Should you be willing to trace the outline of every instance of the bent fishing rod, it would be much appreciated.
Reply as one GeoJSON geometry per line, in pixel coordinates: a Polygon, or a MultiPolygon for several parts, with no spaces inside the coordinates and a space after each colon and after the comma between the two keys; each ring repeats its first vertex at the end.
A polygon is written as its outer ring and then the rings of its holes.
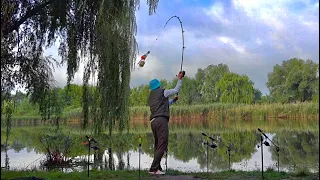
{"type": "Polygon", "coordinates": [[[144,64],[145,66],[147,56],[149,55],[155,44],[159,38],[161,33],[165,28],[171,19],[175,18],[179,20],[181,30],[182,44],[181,62],[180,65],[180,72],[183,72],[183,77],[185,74],[185,72],[183,70],[184,52],[185,48],[186,48],[184,42],[184,32],[185,32],[183,28],[182,22],[180,18],[178,16],[174,15],[175,16],[170,17],[167,21],[163,27],[163,28],[151,46],[149,51],[147,51],[147,53],[141,56],[141,60],[138,63],[138,64],[140,67],[144,67],[144,64]]]}
{"type": "MultiPolygon", "coordinates": [[[[184,32],[185,32],[183,28],[182,22],[180,18],[178,16],[174,15],[168,19],[163,27],[163,29],[159,33],[157,37],[151,46],[150,49],[146,54],[142,55],[140,61],[139,60],[138,64],[141,68],[145,66],[147,56],[149,55],[155,44],[159,38],[159,37],[161,33],[165,28],[171,19],[175,18],[179,20],[181,30],[182,46],[181,60],[180,67],[180,73],[182,73],[184,78],[185,74],[185,71],[183,71],[184,52],[185,47],[186,48],[184,44],[184,32]]],[[[166,151],[166,158],[165,160],[166,172],[168,168],[167,162],[168,154],[168,148],[166,151]]],[[[178,92],[177,95],[178,97],[178,92]]]]}

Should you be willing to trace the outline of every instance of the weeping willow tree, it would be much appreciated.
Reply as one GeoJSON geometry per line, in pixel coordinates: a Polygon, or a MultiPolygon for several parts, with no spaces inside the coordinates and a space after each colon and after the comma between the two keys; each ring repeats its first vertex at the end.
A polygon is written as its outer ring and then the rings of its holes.
{"type": "MultiPolygon", "coordinates": [[[[1,81],[2,91],[10,91],[18,84],[24,86],[32,96],[31,100],[41,104],[41,100],[51,87],[53,59],[43,55],[44,48],[51,46],[55,43],[59,45],[58,53],[61,58],[61,64],[67,64],[67,81],[69,85],[82,62],[85,66],[85,71],[83,77],[83,128],[88,127],[88,121],[91,117],[94,122],[94,133],[100,133],[108,127],[110,136],[116,125],[121,131],[128,127],[129,113],[128,105],[129,99],[129,87],[130,75],[137,52],[137,43],[135,39],[136,28],[135,12],[140,4],[139,0],[36,0],[32,1],[26,0],[10,0],[1,2],[1,71],[3,75],[1,81]],[[89,83],[89,79],[95,79],[94,84],[89,83]],[[98,88],[89,88],[95,86],[98,88]]],[[[154,14],[159,0],[146,0],[149,7],[149,15],[154,14]]]]}
{"type": "Polygon", "coordinates": [[[245,75],[241,75],[234,73],[225,73],[220,80],[216,84],[216,91],[221,93],[220,102],[225,103],[243,103],[250,104],[253,102],[254,98],[254,91],[253,82],[245,75]]]}

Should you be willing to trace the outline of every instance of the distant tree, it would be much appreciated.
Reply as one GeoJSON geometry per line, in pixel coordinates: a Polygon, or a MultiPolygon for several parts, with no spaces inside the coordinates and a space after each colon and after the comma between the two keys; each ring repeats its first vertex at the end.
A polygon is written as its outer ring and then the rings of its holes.
{"type": "MultiPolygon", "coordinates": [[[[201,90],[203,94],[204,102],[207,103],[211,103],[216,102],[220,99],[221,95],[221,92],[217,91],[216,87],[215,89],[217,83],[218,83],[225,73],[229,73],[230,72],[228,66],[224,64],[219,64],[217,65],[210,65],[206,68],[204,70],[204,74],[202,88],[201,90]]],[[[202,76],[203,76],[202,74],[198,74],[199,78],[202,76]]],[[[198,73],[202,73],[201,69],[200,71],[199,69],[198,73]]]]}
{"type": "Polygon", "coordinates": [[[11,97],[11,96],[10,92],[1,90],[1,106],[3,104],[5,100],[9,100],[11,97]]]}
{"type": "Polygon", "coordinates": [[[15,113],[13,114],[21,116],[26,115],[38,115],[39,111],[38,107],[40,107],[36,104],[34,104],[30,103],[29,99],[30,98],[26,96],[26,97],[23,98],[20,102],[15,104],[15,113]]]}
{"type": "Polygon", "coordinates": [[[313,83],[312,89],[314,89],[314,93],[312,99],[312,101],[317,102],[319,102],[319,74],[318,76],[319,72],[318,72],[317,76],[318,80],[313,83]]]}
{"type": "Polygon", "coordinates": [[[283,61],[281,65],[275,65],[272,72],[268,74],[268,81],[266,85],[269,88],[270,94],[275,100],[279,102],[302,101],[308,101],[313,99],[318,93],[317,89],[319,81],[318,72],[319,74],[319,64],[314,62],[310,60],[305,61],[301,59],[294,58],[286,61],[283,61]]]}
{"type": "Polygon", "coordinates": [[[131,89],[130,92],[130,106],[139,106],[139,93],[140,93],[138,88],[136,87],[135,87],[131,89]]]}
{"type": "Polygon", "coordinates": [[[254,102],[261,102],[262,92],[258,89],[254,88],[254,102]]]}
{"type": "Polygon", "coordinates": [[[253,102],[254,98],[254,93],[253,82],[245,75],[239,75],[235,73],[225,73],[221,79],[217,83],[215,88],[217,93],[218,92],[222,94],[221,95],[219,99],[220,102],[225,103],[245,103],[250,104],[253,102]]]}
{"type": "Polygon", "coordinates": [[[140,94],[140,103],[143,107],[144,106],[148,105],[149,89],[149,85],[147,84],[148,85],[144,85],[141,87],[140,94]]]}
{"type": "Polygon", "coordinates": [[[83,87],[79,85],[74,84],[70,84],[64,88],[65,97],[66,97],[68,101],[68,105],[70,106],[79,107],[82,105],[83,95],[82,97],[83,91],[83,87]]]}
{"type": "Polygon", "coordinates": [[[13,98],[17,103],[22,101],[22,99],[26,97],[26,96],[27,95],[22,92],[18,90],[18,92],[17,90],[14,96],[13,94],[13,98]]]}
{"type": "Polygon", "coordinates": [[[274,100],[271,96],[267,95],[263,95],[262,97],[261,95],[261,102],[264,103],[270,103],[274,102],[274,100]]]}
{"type": "Polygon", "coordinates": [[[190,105],[196,103],[197,99],[198,101],[200,96],[198,89],[196,88],[198,87],[195,79],[194,78],[190,78],[186,76],[183,79],[183,83],[181,89],[179,93],[179,99],[178,103],[181,104],[185,104],[190,105]]]}
{"type": "Polygon", "coordinates": [[[197,88],[198,93],[199,91],[201,98],[200,96],[200,101],[202,101],[203,97],[203,88],[205,77],[205,71],[203,69],[199,68],[197,71],[196,75],[195,73],[195,77],[197,88]]]}
{"type": "Polygon", "coordinates": [[[162,87],[167,87],[168,83],[169,82],[165,79],[161,79],[160,81],[162,85],[162,87]]]}
{"type": "Polygon", "coordinates": [[[130,106],[144,106],[148,105],[149,88],[149,85],[147,84],[145,85],[141,85],[137,87],[132,88],[131,90],[130,97],[130,106]]]}

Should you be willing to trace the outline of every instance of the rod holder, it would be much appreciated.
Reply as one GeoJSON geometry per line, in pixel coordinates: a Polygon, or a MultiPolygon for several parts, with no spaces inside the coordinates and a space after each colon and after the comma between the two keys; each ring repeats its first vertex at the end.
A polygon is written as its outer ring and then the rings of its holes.
{"type": "Polygon", "coordinates": [[[213,149],[214,149],[218,146],[213,142],[216,141],[215,139],[211,137],[204,133],[201,134],[206,138],[206,142],[203,142],[204,145],[206,145],[206,153],[207,169],[207,173],[209,172],[208,168],[209,156],[209,147],[213,149]],[[212,141],[210,145],[209,140],[209,139],[212,141]]]}
{"type": "MultiPolygon", "coordinates": [[[[277,162],[278,170],[279,173],[279,153],[280,149],[279,146],[278,146],[262,131],[259,127],[258,130],[261,134],[260,146],[261,148],[261,159],[262,165],[261,169],[262,179],[264,179],[263,170],[263,145],[268,146],[270,146],[270,143],[268,141],[264,141],[264,137],[272,143],[276,148],[277,155],[277,159],[278,163],[277,162]]],[[[259,144],[258,147],[259,149],[259,144]]]]}
{"type": "Polygon", "coordinates": [[[141,179],[141,171],[140,173],[141,169],[141,148],[142,140],[140,135],[138,140],[139,142],[139,180],[141,179]]]}
{"type": "Polygon", "coordinates": [[[89,178],[90,174],[90,152],[91,148],[95,150],[97,150],[100,148],[97,146],[91,146],[92,141],[93,142],[98,143],[95,139],[90,136],[85,135],[87,136],[86,137],[88,140],[88,152],[87,167],[87,175],[89,178]]]}

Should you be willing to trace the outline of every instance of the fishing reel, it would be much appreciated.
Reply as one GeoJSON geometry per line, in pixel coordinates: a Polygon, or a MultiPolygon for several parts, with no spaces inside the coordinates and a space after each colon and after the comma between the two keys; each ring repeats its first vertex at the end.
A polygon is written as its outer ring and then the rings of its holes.
{"type": "Polygon", "coordinates": [[[212,142],[212,144],[211,144],[207,142],[203,142],[203,145],[209,146],[210,148],[214,149],[218,146],[216,144],[212,142]]]}
{"type": "Polygon", "coordinates": [[[185,71],[181,71],[183,75],[184,78],[185,75],[185,71]]]}
{"type": "MultiPolygon", "coordinates": [[[[183,78],[185,75],[185,71],[179,71],[183,74],[183,78]]],[[[176,77],[178,76],[177,74],[176,77]]]]}
{"type": "MultiPolygon", "coordinates": [[[[217,146],[218,145],[213,142],[216,141],[215,139],[211,137],[204,133],[201,134],[205,137],[206,137],[207,141],[202,142],[203,144],[204,145],[205,145],[213,149],[217,147],[217,146]],[[212,141],[210,145],[209,140],[209,139],[212,141]]],[[[183,73],[185,72],[183,71],[182,71],[183,73]]]]}

